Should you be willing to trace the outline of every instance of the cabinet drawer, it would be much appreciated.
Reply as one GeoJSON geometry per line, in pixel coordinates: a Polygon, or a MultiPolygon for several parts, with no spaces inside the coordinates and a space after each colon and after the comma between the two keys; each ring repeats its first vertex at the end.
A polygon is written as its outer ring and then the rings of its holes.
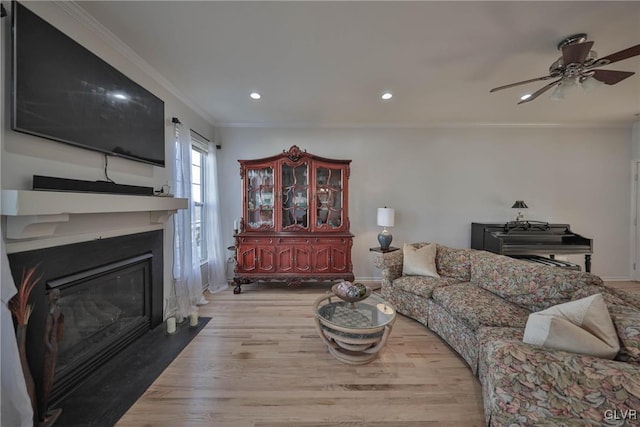
{"type": "Polygon", "coordinates": [[[277,243],[280,244],[307,244],[311,243],[311,239],[309,238],[286,237],[277,239],[277,243]]]}
{"type": "Polygon", "coordinates": [[[269,237],[241,237],[239,240],[241,244],[273,244],[274,240],[273,238],[269,237]]]}
{"type": "Polygon", "coordinates": [[[316,244],[345,244],[349,241],[348,240],[347,238],[335,238],[328,237],[324,238],[316,238],[314,239],[316,244]]]}

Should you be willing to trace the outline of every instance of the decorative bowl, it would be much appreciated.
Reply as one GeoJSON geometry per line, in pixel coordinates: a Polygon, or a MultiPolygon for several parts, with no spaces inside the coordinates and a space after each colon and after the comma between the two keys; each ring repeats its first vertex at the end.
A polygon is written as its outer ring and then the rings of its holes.
{"type": "Polygon", "coordinates": [[[352,303],[360,301],[365,299],[370,296],[372,289],[360,283],[356,283],[352,284],[347,281],[343,281],[332,286],[332,291],[336,296],[344,301],[352,303]]]}

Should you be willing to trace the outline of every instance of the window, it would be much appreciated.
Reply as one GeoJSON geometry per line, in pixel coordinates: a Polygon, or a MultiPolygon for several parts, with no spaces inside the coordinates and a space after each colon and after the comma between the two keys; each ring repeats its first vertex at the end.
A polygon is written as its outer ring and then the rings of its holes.
{"type": "Polygon", "coordinates": [[[191,195],[193,202],[194,211],[193,226],[195,238],[195,242],[201,263],[207,262],[207,253],[204,241],[206,222],[202,220],[205,218],[205,181],[207,150],[207,141],[193,132],[191,133],[192,145],[191,155],[192,159],[191,172],[191,195]]]}

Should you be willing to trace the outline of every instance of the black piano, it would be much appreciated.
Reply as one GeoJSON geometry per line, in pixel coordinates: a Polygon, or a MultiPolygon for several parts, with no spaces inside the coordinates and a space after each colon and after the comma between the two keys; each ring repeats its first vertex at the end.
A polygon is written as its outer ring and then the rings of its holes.
{"type": "Polygon", "coordinates": [[[535,221],[516,221],[502,224],[478,223],[472,223],[471,248],[484,250],[509,256],[517,257],[529,255],[538,256],[547,254],[552,261],[555,255],[585,254],[585,270],[590,273],[591,267],[591,255],[593,251],[593,241],[571,231],[569,224],[552,224],[535,221]]]}

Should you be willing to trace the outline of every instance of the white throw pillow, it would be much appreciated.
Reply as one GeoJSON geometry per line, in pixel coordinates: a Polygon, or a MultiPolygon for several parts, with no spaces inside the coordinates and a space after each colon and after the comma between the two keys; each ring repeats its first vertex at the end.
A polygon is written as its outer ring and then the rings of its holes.
{"type": "Polygon", "coordinates": [[[419,249],[409,244],[404,244],[403,253],[403,275],[416,275],[440,278],[436,268],[436,244],[432,243],[424,246],[419,249]]]}
{"type": "Polygon", "coordinates": [[[525,328],[523,342],[548,348],[582,354],[609,359],[613,359],[619,351],[620,347],[616,331],[601,293],[586,298],[557,305],[530,315],[525,328]]]}

